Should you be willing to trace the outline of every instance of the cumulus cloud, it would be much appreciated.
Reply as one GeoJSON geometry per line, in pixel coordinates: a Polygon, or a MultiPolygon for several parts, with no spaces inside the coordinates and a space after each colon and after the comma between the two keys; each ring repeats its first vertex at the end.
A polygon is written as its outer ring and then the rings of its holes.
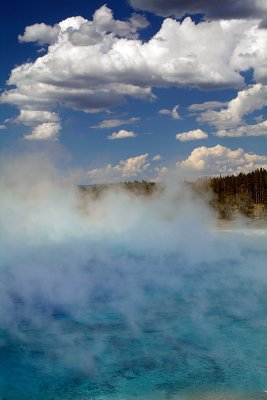
{"type": "Polygon", "coordinates": [[[110,140],[122,139],[131,137],[135,137],[138,135],[135,132],[131,131],[123,130],[121,130],[117,132],[114,132],[106,138],[108,138],[110,140]]]}
{"type": "MultiPolygon", "coordinates": [[[[265,79],[267,30],[257,29],[258,21],[245,21],[239,20],[204,22],[196,24],[188,17],[181,23],[172,19],[164,20],[160,29],[150,40],[142,41],[137,38],[137,30],[147,24],[140,16],[134,15],[127,21],[118,21],[113,18],[111,10],[104,6],[95,12],[92,21],[79,17],[72,17],[60,22],[53,31],[53,41],[58,30],[60,30],[56,39],[48,48],[46,54],[40,56],[33,62],[28,62],[14,68],[7,83],[13,87],[2,94],[0,101],[16,105],[21,109],[28,108],[42,110],[59,105],[88,112],[96,112],[122,103],[128,97],[143,99],[153,99],[152,87],[162,87],[187,85],[207,89],[243,85],[244,80],[240,72],[249,68],[254,68],[254,77],[259,80],[265,79]]],[[[40,33],[41,29],[30,27],[22,40],[52,41],[40,33]]],[[[51,33],[51,26],[47,29],[51,33]]]]}
{"type": "Polygon", "coordinates": [[[24,139],[29,140],[37,140],[39,141],[44,140],[57,141],[61,127],[59,115],[54,112],[41,110],[21,109],[19,115],[14,119],[9,119],[8,122],[20,123],[26,126],[30,126],[33,128],[31,134],[24,135],[24,139]]]}
{"type": "Polygon", "coordinates": [[[142,155],[130,158],[126,160],[120,161],[119,165],[118,165],[113,168],[117,169],[120,172],[123,177],[131,176],[135,176],[146,170],[150,165],[150,164],[147,159],[148,158],[148,154],[147,153],[142,155]]]}
{"type": "Polygon", "coordinates": [[[170,109],[161,109],[159,112],[159,114],[165,115],[169,115],[170,116],[174,119],[177,120],[181,119],[181,117],[178,112],[179,105],[175,105],[173,109],[169,110],[170,109]]]}
{"type": "Polygon", "coordinates": [[[61,130],[61,126],[60,123],[57,123],[48,122],[37,125],[33,130],[32,133],[24,136],[25,140],[38,140],[36,141],[43,140],[47,140],[54,141],[58,139],[59,131],[61,130]]]}
{"type": "Polygon", "coordinates": [[[152,159],[152,161],[160,161],[162,158],[160,154],[155,155],[152,159]]]}
{"type": "Polygon", "coordinates": [[[208,138],[208,134],[204,132],[204,131],[200,129],[195,129],[197,130],[193,130],[177,134],[176,135],[176,139],[182,142],[186,141],[197,140],[206,139],[208,138]]]}
{"type": "Polygon", "coordinates": [[[19,41],[23,43],[24,42],[36,42],[41,45],[46,44],[50,44],[54,43],[57,39],[60,32],[60,27],[57,25],[52,26],[44,24],[45,23],[36,23],[36,24],[29,26],[27,26],[23,35],[19,35],[19,41]]]}
{"type": "Polygon", "coordinates": [[[92,24],[93,23],[89,21],[84,23],[80,26],[79,30],[73,30],[69,37],[70,42],[75,46],[88,46],[95,45],[101,42],[102,40],[102,35],[96,30],[94,25],[92,24]]]}
{"type": "Polygon", "coordinates": [[[99,168],[95,168],[88,171],[88,174],[92,182],[99,183],[106,183],[112,181],[118,181],[122,178],[128,178],[135,177],[147,170],[150,165],[148,158],[148,153],[138,156],[132,157],[125,160],[121,160],[118,164],[115,165],[109,164],[104,167],[99,168]]]}
{"type": "Polygon", "coordinates": [[[231,100],[228,104],[226,109],[218,110],[220,111],[209,110],[201,114],[197,119],[200,122],[206,122],[220,129],[230,128],[235,127],[243,123],[243,117],[251,113],[255,110],[261,109],[267,105],[267,85],[265,85],[258,83],[238,92],[237,97],[231,100]]]}
{"type": "Polygon", "coordinates": [[[112,33],[120,37],[134,38],[138,38],[137,30],[146,28],[149,24],[148,20],[142,15],[138,14],[132,14],[128,21],[115,20],[111,9],[105,5],[96,10],[93,16],[93,21],[84,21],[80,26],[79,30],[75,30],[71,33],[69,38],[72,44],[76,46],[82,46],[95,45],[102,42],[103,35],[107,34],[112,33]]]}
{"type": "Polygon", "coordinates": [[[6,129],[6,125],[2,124],[0,124],[0,130],[2,130],[6,129]]]}
{"type": "Polygon", "coordinates": [[[19,116],[15,118],[14,122],[19,123],[21,123],[25,125],[30,126],[34,124],[38,124],[46,122],[59,122],[59,117],[57,113],[53,112],[39,110],[35,110],[21,109],[20,112],[19,116]]]}
{"type": "Polygon", "coordinates": [[[109,119],[101,121],[99,124],[91,126],[91,128],[107,129],[117,127],[123,125],[133,124],[140,120],[138,119],[140,118],[134,117],[124,120],[122,119],[109,119]]]}
{"type": "Polygon", "coordinates": [[[245,0],[239,1],[225,0],[222,2],[219,0],[215,1],[205,0],[148,0],[144,1],[140,0],[130,0],[130,3],[134,8],[154,13],[161,16],[173,16],[180,18],[187,14],[205,14],[206,17],[212,19],[240,19],[261,18],[267,15],[267,6],[265,0],[255,0],[257,1],[245,0]]]}
{"type": "Polygon", "coordinates": [[[207,175],[230,174],[242,172],[245,173],[261,167],[266,169],[267,165],[267,157],[251,153],[246,153],[241,147],[236,150],[232,150],[219,144],[213,147],[207,147],[203,146],[194,149],[186,160],[181,161],[176,164],[177,168],[180,169],[207,175]]]}
{"type": "Polygon", "coordinates": [[[267,120],[264,121],[254,125],[247,125],[239,127],[234,129],[224,130],[220,130],[216,132],[216,136],[221,137],[232,137],[253,136],[267,136],[267,120]]]}
{"type": "Polygon", "coordinates": [[[105,5],[96,10],[94,14],[93,19],[93,25],[95,26],[96,30],[102,33],[109,33],[111,32],[119,36],[124,37],[130,37],[137,32],[138,29],[142,29],[148,27],[149,23],[145,16],[134,14],[130,17],[129,21],[114,20],[112,10],[105,5]]]}
{"type": "Polygon", "coordinates": [[[228,102],[214,101],[206,101],[208,102],[199,103],[190,105],[188,108],[189,111],[197,112],[199,111],[203,111],[211,109],[221,108],[222,107],[227,106],[228,102]]]}
{"type": "Polygon", "coordinates": [[[156,176],[153,179],[153,181],[157,182],[161,182],[163,180],[168,177],[169,171],[168,167],[164,166],[160,166],[162,167],[157,167],[155,168],[155,172],[156,176]]]}

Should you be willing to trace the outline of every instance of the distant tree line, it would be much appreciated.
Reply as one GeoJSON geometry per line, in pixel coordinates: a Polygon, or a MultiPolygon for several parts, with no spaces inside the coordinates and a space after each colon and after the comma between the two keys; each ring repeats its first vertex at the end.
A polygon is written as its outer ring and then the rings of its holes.
{"type": "Polygon", "coordinates": [[[142,180],[143,181],[134,180],[136,181],[131,181],[125,182],[121,185],[126,189],[129,190],[136,193],[136,194],[149,195],[153,193],[157,190],[159,189],[159,184],[155,183],[157,182],[142,180]]]}
{"type": "MultiPolygon", "coordinates": [[[[196,195],[200,196],[204,196],[208,195],[209,204],[218,212],[219,217],[229,219],[235,214],[239,213],[251,217],[267,217],[267,171],[261,168],[247,174],[241,173],[237,175],[231,175],[215,177],[208,177],[202,178],[194,182],[185,182],[185,184],[193,190],[196,195]]],[[[120,188],[128,190],[136,195],[149,196],[156,192],[163,190],[163,185],[155,182],[143,180],[136,180],[119,183],[109,184],[100,184],[80,186],[81,193],[86,193],[94,198],[98,198],[104,191],[111,188],[115,189],[120,188]]]]}
{"type": "Polygon", "coordinates": [[[250,198],[251,202],[258,204],[263,204],[267,205],[267,171],[261,168],[247,174],[241,173],[238,175],[233,175],[222,177],[215,177],[210,179],[210,184],[212,189],[218,196],[218,198],[223,200],[225,197],[230,196],[235,200],[242,194],[244,194],[250,198]]]}
{"type": "Polygon", "coordinates": [[[97,198],[105,191],[108,189],[125,189],[130,191],[137,195],[150,195],[156,191],[158,191],[160,186],[157,182],[142,180],[141,181],[135,180],[134,181],[130,181],[118,183],[104,184],[82,185],[79,187],[82,193],[86,194],[90,194],[92,197],[97,198]]]}
{"type": "Polygon", "coordinates": [[[199,191],[201,187],[206,189],[210,187],[214,195],[209,203],[219,212],[219,216],[223,218],[230,218],[235,213],[240,213],[249,217],[258,216],[266,216],[267,208],[267,171],[261,168],[247,174],[241,173],[237,175],[231,175],[207,178],[193,185],[199,191]]]}

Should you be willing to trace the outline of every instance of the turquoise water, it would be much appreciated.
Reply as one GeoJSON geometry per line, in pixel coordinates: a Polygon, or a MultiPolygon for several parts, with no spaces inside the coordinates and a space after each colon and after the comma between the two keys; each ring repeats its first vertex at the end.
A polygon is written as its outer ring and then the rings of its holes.
{"type": "Polygon", "coordinates": [[[10,255],[1,273],[0,388],[0,400],[122,399],[265,399],[267,387],[267,300],[264,246],[247,249],[247,241],[241,253],[229,255],[226,247],[224,257],[209,257],[198,262],[188,261],[180,251],[169,253],[139,252],[109,247],[87,259],[88,245],[74,244],[70,247],[57,244],[48,247],[40,246],[16,249],[16,257],[10,255]]]}

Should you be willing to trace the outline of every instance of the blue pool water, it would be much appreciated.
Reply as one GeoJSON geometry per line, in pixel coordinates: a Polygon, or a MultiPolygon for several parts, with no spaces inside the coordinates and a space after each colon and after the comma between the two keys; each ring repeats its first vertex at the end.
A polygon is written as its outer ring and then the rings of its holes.
{"type": "MultiPolygon", "coordinates": [[[[100,250],[87,260],[87,244],[83,244],[71,260],[64,244],[64,250],[58,243],[48,248],[39,245],[27,250],[16,249],[20,257],[8,256],[1,274],[0,387],[0,400],[7,400],[138,399],[266,399],[267,381],[267,326],[266,253],[262,243],[255,249],[240,245],[241,252],[228,254],[227,243],[221,241],[222,246],[227,246],[218,257],[204,257],[199,261],[190,260],[177,251],[161,253],[131,251],[125,248],[106,248],[103,256],[100,250]]],[[[71,249],[72,254],[76,247],[74,243],[71,249]]]]}

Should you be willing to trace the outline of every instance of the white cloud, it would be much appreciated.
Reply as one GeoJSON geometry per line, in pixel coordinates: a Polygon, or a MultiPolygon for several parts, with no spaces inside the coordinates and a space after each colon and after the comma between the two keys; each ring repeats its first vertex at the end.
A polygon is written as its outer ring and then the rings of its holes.
{"type": "Polygon", "coordinates": [[[18,36],[20,42],[36,42],[41,45],[44,44],[49,44],[54,43],[57,39],[60,31],[60,27],[57,25],[52,26],[44,24],[45,23],[36,23],[36,24],[29,26],[27,26],[23,35],[19,35],[19,38],[18,36]]]}
{"type": "Polygon", "coordinates": [[[47,122],[36,126],[33,130],[31,134],[26,135],[23,137],[27,140],[49,140],[53,141],[57,140],[59,132],[61,129],[61,125],[58,123],[47,122]]]}
{"type": "Polygon", "coordinates": [[[95,45],[102,42],[103,36],[110,33],[113,33],[119,37],[138,38],[137,30],[146,28],[149,24],[148,20],[142,15],[138,14],[134,14],[130,17],[129,21],[125,21],[115,20],[112,13],[111,9],[104,5],[94,12],[93,21],[84,20],[79,29],[74,31],[70,34],[69,39],[74,46],[88,46],[95,45]]]}
{"type": "Polygon", "coordinates": [[[193,104],[188,107],[188,110],[191,111],[195,112],[208,110],[211,109],[221,108],[222,107],[227,106],[228,102],[212,101],[208,101],[206,102],[195,104],[193,104]]]}
{"type": "Polygon", "coordinates": [[[212,147],[207,147],[203,146],[194,149],[186,160],[176,163],[177,168],[202,175],[206,175],[229,174],[243,172],[248,172],[260,167],[267,168],[267,157],[251,153],[246,153],[241,147],[236,150],[232,150],[226,147],[219,145],[212,147]]]}
{"type": "Polygon", "coordinates": [[[207,18],[216,19],[237,19],[262,18],[267,15],[267,5],[265,0],[253,0],[255,1],[247,0],[238,1],[228,0],[221,1],[199,0],[189,0],[185,1],[181,0],[129,0],[132,7],[157,14],[165,17],[168,16],[176,16],[178,19],[187,14],[205,14],[207,18]]]}
{"type": "Polygon", "coordinates": [[[156,176],[152,179],[152,181],[159,182],[164,178],[168,176],[169,172],[169,170],[166,166],[162,166],[160,167],[156,167],[154,171],[155,171],[156,176]]]}
{"type": "MultiPolygon", "coordinates": [[[[182,23],[171,19],[164,20],[159,31],[149,41],[142,41],[136,38],[137,30],[146,24],[140,22],[140,16],[133,16],[127,21],[119,21],[114,19],[110,10],[105,6],[97,10],[92,21],[79,17],[72,17],[58,23],[60,31],[55,42],[48,47],[46,54],[39,56],[35,61],[23,64],[13,69],[7,84],[15,86],[1,95],[1,102],[18,105],[21,109],[30,108],[42,110],[59,105],[88,112],[95,112],[121,103],[128,97],[147,99],[153,98],[152,87],[162,87],[188,85],[208,89],[242,85],[245,79],[238,73],[244,69],[254,68],[254,75],[259,80],[263,79],[266,63],[267,30],[257,29],[258,21],[219,21],[195,23],[189,18],[185,18],[182,23]]],[[[52,41],[41,33],[39,28],[31,29],[22,40],[52,41]]]]}
{"type": "Polygon", "coordinates": [[[173,109],[169,110],[170,109],[161,109],[159,112],[159,114],[166,115],[170,115],[173,119],[177,120],[181,119],[181,118],[178,112],[177,111],[179,107],[179,105],[175,105],[173,109]]]}
{"type": "Polygon", "coordinates": [[[121,176],[115,171],[114,172],[114,167],[110,164],[109,164],[104,167],[96,168],[91,169],[87,172],[90,179],[90,182],[96,184],[104,184],[114,182],[118,182],[121,180],[121,176]]]}
{"type": "Polygon", "coordinates": [[[114,132],[110,135],[107,138],[111,140],[121,139],[133,137],[135,137],[138,135],[135,132],[131,131],[123,130],[121,130],[117,132],[114,132]]]}
{"type": "Polygon", "coordinates": [[[130,37],[137,32],[138,29],[142,29],[148,27],[149,23],[145,17],[141,15],[133,14],[129,21],[114,20],[112,10],[105,5],[96,10],[93,16],[93,25],[95,26],[96,30],[102,33],[109,33],[111,32],[119,36],[124,37],[130,37]]]}
{"type": "Polygon", "coordinates": [[[69,35],[69,39],[71,43],[75,46],[88,46],[95,45],[102,42],[102,37],[101,33],[97,32],[97,31],[94,26],[90,21],[82,23],[78,30],[73,30],[73,32],[69,35]]]}
{"type": "Polygon", "coordinates": [[[148,20],[142,15],[138,14],[132,14],[128,21],[115,20],[111,9],[105,5],[96,10],[93,16],[93,20],[91,21],[84,20],[80,26],[78,30],[75,30],[70,34],[69,39],[74,46],[88,46],[95,45],[101,42],[104,35],[112,33],[120,37],[134,38],[138,38],[137,30],[146,28],[149,24],[148,20]]]}
{"type": "Polygon", "coordinates": [[[267,136],[267,120],[264,121],[254,125],[247,125],[239,127],[234,129],[224,130],[220,130],[216,132],[216,136],[221,137],[232,137],[253,136],[267,136]]]}
{"type": "Polygon", "coordinates": [[[129,159],[120,161],[120,163],[114,167],[114,169],[120,172],[122,176],[123,177],[127,177],[136,176],[147,169],[150,165],[150,164],[147,159],[148,158],[148,154],[147,153],[142,155],[130,158],[129,159]]]}
{"type": "Polygon", "coordinates": [[[92,128],[107,129],[117,127],[123,125],[133,124],[140,120],[136,117],[133,117],[126,120],[120,119],[110,119],[104,120],[100,123],[98,125],[94,125],[90,127],[92,128]]]}
{"type": "Polygon", "coordinates": [[[258,83],[238,92],[237,97],[231,100],[228,104],[226,109],[218,110],[220,111],[209,110],[201,114],[197,119],[200,122],[206,122],[220,129],[230,128],[235,127],[244,123],[243,118],[245,115],[249,114],[255,110],[261,109],[267,105],[267,86],[260,83],[258,83]]]}
{"type": "Polygon", "coordinates": [[[163,167],[157,167],[156,166],[155,171],[158,175],[160,177],[166,176],[168,174],[169,170],[166,166],[161,166],[163,167]]]}
{"type": "Polygon", "coordinates": [[[2,130],[6,129],[6,125],[2,124],[0,124],[0,130],[2,130]]]}
{"type": "Polygon", "coordinates": [[[20,112],[19,116],[15,118],[14,122],[19,123],[21,123],[27,126],[29,126],[46,122],[59,122],[59,117],[57,113],[53,112],[39,110],[35,110],[21,109],[20,112]]]}
{"type": "Polygon", "coordinates": [[[92,169],[87,172],[93,182],[99,183],[103,183],[111,181],[120,181],[121,179],[135,177],[146,171],[150,164],[148,160],[148,154],[144,154],[139,156],[129,158],[125,160],[121,160],[119,163],[114,166],[111,164],[106,165],[105,167],[97,168],[92,169]]]}
{"type": "Polygon", "coordinates": [[[152,159],[152,161],[160,161],[162,158],[160,154],[155,155],[152,159]]]}
{"type": "Polygon", "coordinates": [[[196,140],[207,139],[209,135],[200,129],[195,129],[197,130],[193,130],[185,132],[178,134],[176,134],[176,139],[182,142],[187,141],[196,140]]]}
{"type": "Polygon", "coordinates": [[[130,18],[131,25],[134,26],[138,29],[142,29],[147,28],[150,24],[149,22],[144,15],[139,14],[135,13],[134,12],[130,18]]]}
{"type": "Polygon", "coordinates": [[[264,118],[263,115],[259,115],[259,116],[254,117],[254,120],[258,123],[263,122],[264,118]]]}

